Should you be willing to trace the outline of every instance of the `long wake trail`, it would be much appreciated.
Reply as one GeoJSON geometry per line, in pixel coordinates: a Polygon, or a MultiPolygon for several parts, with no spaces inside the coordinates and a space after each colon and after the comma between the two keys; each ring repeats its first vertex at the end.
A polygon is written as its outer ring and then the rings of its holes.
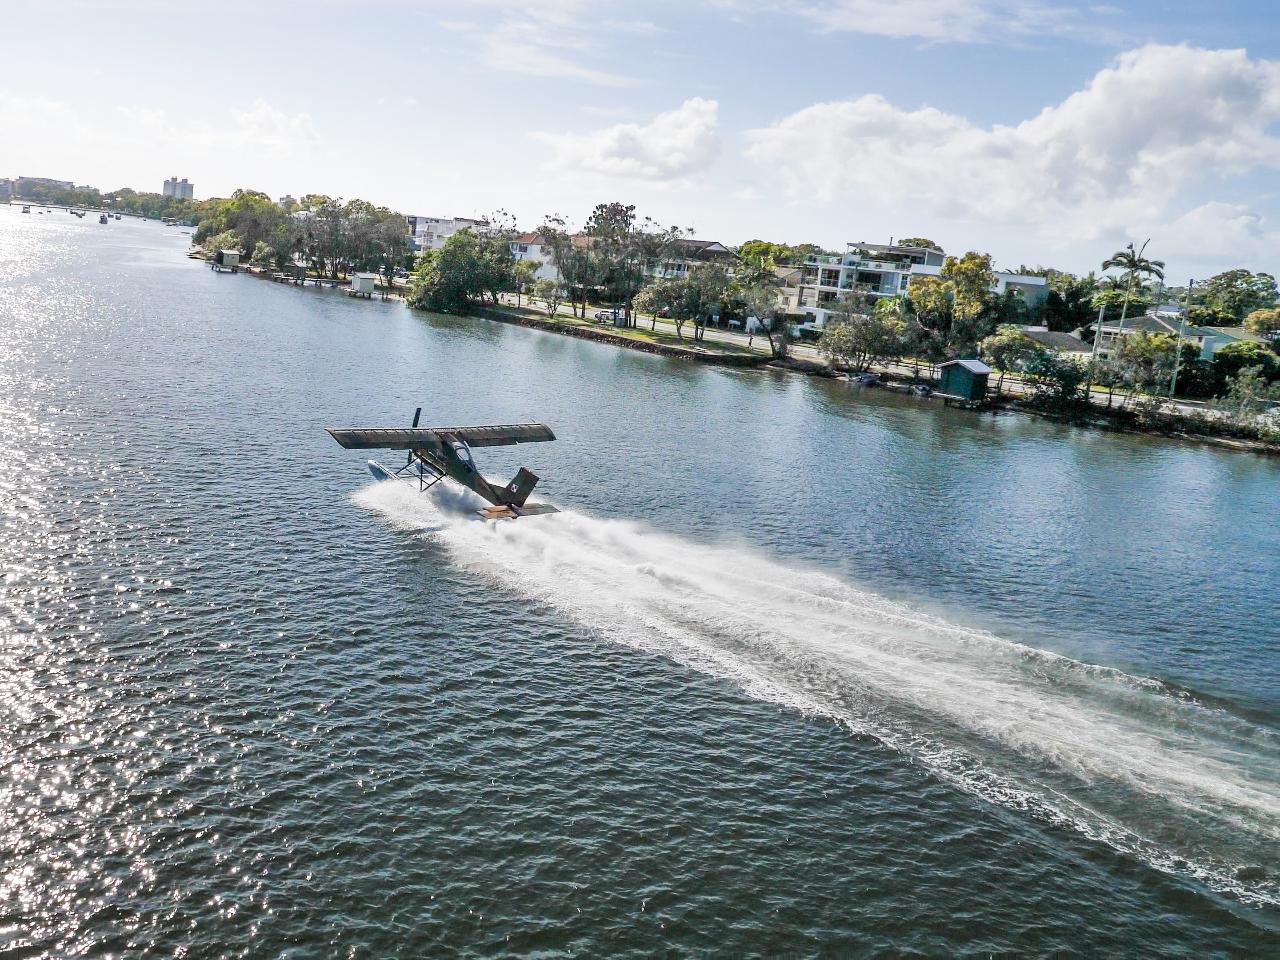
{"type": "Polygon", "coordinates": [[[657,653],[689,667],[735,683],[750,696],[825,716],[904,754],[963,790],[1083,833],[1174,875],[1189,876],[1252,905],[1280,907],[1280,754],[1275,731],[1153,680],[1059,656],[925,614],[822,573],[789,566],[737,548],[696,544],[634,524],[567,512],[526,521],[487,523],[472,518],[459,496],[423,497],[403,484],[377,483],[359,490],[354,499],[396,527],[418,532],[443,546],[455,563],[514,592],[551,606],[611,641],[657,653]]]}

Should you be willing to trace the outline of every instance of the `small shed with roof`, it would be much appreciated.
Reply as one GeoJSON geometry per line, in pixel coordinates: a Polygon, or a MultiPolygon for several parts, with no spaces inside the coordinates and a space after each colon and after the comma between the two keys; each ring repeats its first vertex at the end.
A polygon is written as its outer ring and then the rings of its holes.
{"type": "Polygon", "coordinates": [[[940,365],[941,378],[938,393],[946,397],[974,403],[982,401],[986,398],[988,379],[992,369],[981,361],[976,359],[959,359],[946,362],[940,365]]]}

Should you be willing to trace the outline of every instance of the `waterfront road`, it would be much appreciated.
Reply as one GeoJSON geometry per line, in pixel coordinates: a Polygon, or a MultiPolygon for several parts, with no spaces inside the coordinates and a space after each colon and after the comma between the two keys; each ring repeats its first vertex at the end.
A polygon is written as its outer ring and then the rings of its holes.
{"type": "MultiPolygon", "coordinates": [[[[720,344],[766,356],[771,352],[767,337],[716,327],[706,327],[701,342],[707,344],[720,344]]],[[[921,381],[937,380],[937,366],[926,361],[906,361],[877,364],[872,368],[879,372],[921,381]]],[[[1198,414],[1217,415],[1201,401],[1180,400],[1176,402],[1166,402],[1165,410],[1183,415],[1198,414]]],[[[795,359],[825,364],[826,358],[813,344],[792,342],[788,353],[795,359]]],[[[640,329],[649,328],[673,336],[677,335],[676,325],[670,320],[639,315],[637,323],[640,329]]],[[[1092,403],[1102,408],[1117,407],[1125,401],[1125,394],[1117,391],[1113,396],[1096,386],[1089,397],[1092,403]]],[[[1001,386],[1002,392],[1018,397],[1027,396],[1033,392],[1031,386],[1014,374],[1007,374],[1001,386]]],[[[569,306],[561,304],[556,314],[557,318],[578,319],[569,306]]],[[[684,339],[693,346],[691,325],[685,324],[684,339]]],[[[508,306],[517,306],[515,296],[503,295],[502,302],[508,306]]],[[[588,318],[601,308],[588,308],[588,318]]],[[[528,298],[523,298],[520,305],[528,307],[528,298]]]]}

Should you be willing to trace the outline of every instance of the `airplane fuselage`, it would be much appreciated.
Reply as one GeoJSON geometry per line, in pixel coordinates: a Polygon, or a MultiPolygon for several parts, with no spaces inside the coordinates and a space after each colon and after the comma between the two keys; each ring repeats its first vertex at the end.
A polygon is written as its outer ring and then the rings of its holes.
{"type": "Polygon", "coordinates": [[[411,455],[428,470],[440,476],[444,476],[470,489],[491,504],[501,507],[522,505],[538,479],[523,467],[509,486],[503,487],[492,484],[481,474],[475,464],[470,448],[464,441],[444,435],[438,440],[431,440],[411,448],[411,455]]]}
{"type": "Polygon", "coordinates": [[[388,449],[408,451],[407,461],[399,469],[389,470],[371,459],[367,466],[376,479],[407,479],[415,475],[421,491],[428,489],[441,479],[447,478],[471,490],[493,506],[479,512],[488,518],[511,517],[558,512],[548,504],[526,503],[539,478],[522,466],[510,483],[504,486],[494,484],[481,474],[472,455],[472,446],[498,446],[554,440],[555,436],[547,425],[536,423],[458,427],[418,427],[420,408],[415,414],[412,427],[407,428],[387,427],[325,428],[338,443],[347,449],[388,449]]]}

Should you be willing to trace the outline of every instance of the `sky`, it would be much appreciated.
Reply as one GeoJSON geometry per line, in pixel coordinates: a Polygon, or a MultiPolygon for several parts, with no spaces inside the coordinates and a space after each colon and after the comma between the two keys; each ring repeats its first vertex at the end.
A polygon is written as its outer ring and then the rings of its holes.
{"type": "Polygon", "coordinates": [[[1280,273],[1280,4],[1274,1],[1071,3],[1054,0],[522,0],[220,0],[199,4],[168,0],[0,0],[6,32],[0,64],[0,176],[46,176],[109,189],[126,186],[158,192],[166,176],[188,177],[198,199],[253,187],[276,197],[314,193],[363,198],[415,215],[473,216],[504,208],[530,229],[554,212],[580,226],[597,202],[633,202],[639,214],[731,245],[754,237],[843,249],[845,244],[927,236],[953,253],[989,251],[1002,269],[1025,263],[1086,272],[1126,242],[1151,239],[1148,255],[1166,261],[1171,285],[1237,266],[1280,273]]]}

